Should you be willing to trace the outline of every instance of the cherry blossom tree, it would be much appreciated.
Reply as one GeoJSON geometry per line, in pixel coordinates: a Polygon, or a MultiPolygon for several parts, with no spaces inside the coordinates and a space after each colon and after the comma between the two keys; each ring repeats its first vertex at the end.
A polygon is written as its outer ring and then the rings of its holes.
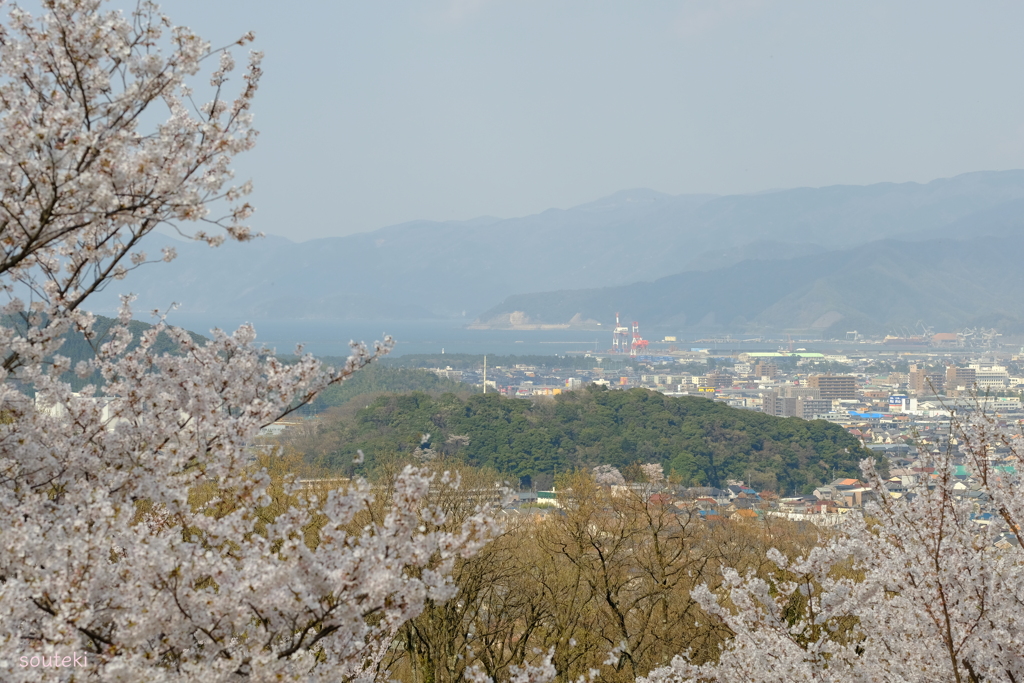
{"type": "Polygon", "coordinates": [[[625,479],[618,468],[608,464],[597,466],[593,468],[593,473],[594,479],[598,484],[609,485],[625,485],[625,479]]]}
{"type": "MultiPolygon", "coordinates": [[[[248,184],[232,185],[231,159],[254,145],[250,108],[261,75],[258,52],[238,71],[228,49],[214,49],[186,28],[176,27],[147,1],[129,15],[105,9],[101,0],[44,0],[38,17],[12,5],[0,30],[0,291],[5,299],[0,341],[0,680],[39,681],[42,666],[57,680],[154,681],[368,680],[381,674],[377,667],[398,625],[419,613],[426,598],[442,602],[455,591],[448,576],[455,557],[473,552],[492,535],[493,521],[486,514],[471,515],[455,531],[425,532],[424,520],[438,521],[443,512],[424,504],[433,476],[411,467],[395,479],[389,511],[380,521],[352,530],[352,520],[376,495],[363,480],[306,505],[295,505],[268,522],[256,513],[268,504],[268,474],[253,471],[246,447],[259,430],[388,350],[390,339],[369,348],[356,344],[343,368],[324,368],[310,356],[286,365],[253,345],[254,331],[248,326],[198,345],[187,333],[159,321],[133,344],[129,301],[126,297],[116,326],[101,340],[86,309],[89,296],[152,260],[141,248],[157,226],[200,225],[187,235],[215,246],[226,240],[248,241],[248,184]],[[69,330],[95,342],[96,356],[73,367],[59,352],[69,330]],[[69,371],[96,381],[76,394],[65,380],[69,371]],[[154,350],[159,334],[169,335],[179,352],[165,355],[154,350]],[[303,539],[315,515],[320,531],[314,544],[303,539]],[[191,496],[199,489],[216,493],[200,507],[191,496]]],[[[157,260],[172,260],[175,252],[166,249],[157,260]]]]}
{"type": "Polygon", "coordinates": [[[864,473],[878,497],[876,503],[868,505],[864,516],[853,516],[833,538],[793,564],[775,551],[770,558],[779,566],[775,581],[726,572],[727,592],[720,596],[701,588],[694,594],[706,611],[718,615],[734,634],[717,663],[693,667],[683,655],[643,679],[651,682],[686,681],[801,681],[1016,682],[1024,680],[1024,555],[1021,540],[1024,506],[1019,474],[995,459],[1021,455],[1021,435],[980,411],[951,419],[951,448],[937,460],[934,475],[924,477],[908,495],[893,499],[870,462],[863,463],[864,473]],[[959,461],[976,485],[967,487],[955,473],[959,461]]]}
{"type": "MultiPolygon", "coordinates": [[[[325,368],[309,355],[286,365],[253,345],[255,333],[248,325],[203,344],[161,321],[133,341],[130,302],[126,297],[117,324],[100,340],[86,306],[91,295],[153,260],[173,260],[172,249],[152,260],[143,249],[154,230],[165,225],[210,244],[251,239],[247,184],[233,185],[232,160],[256,141],[249,110],[261,75],[258,52],[237,70],[229,49],[215,49],[188,30],[174,25],[147,1],[129,15],[105,10],[101,0],[42,0],[39,17],[12,5],[0,30],[0,462],[0,677],[5,681],[39,681],[42,667],[56,680],[151,681],[385,680],[381,665],[400,625],[455,593],[449,574],[456,558],[474,553],[495,534],[495,518],[482,511],[445,527],[443,510],[426,502],[436,474],[410,466],[395,477],[386,514],[368,525],[357,522],[378,493],[362,480],[267,517],[269,476],[252,468],[247,446],[259,430],[388,350],[390,342],[355,347],[343,368],[325,368]],[[72,366],[60,346],[70,330],[96,342],[96,357],[72,366]],[[75,394],[65,379],[70,371],[94,382],[75,394]],[[177,353],[157,353],[161,333],[175,342],[177,353]],[[195,491],[215,492],[199,505],[195,491]]],[[[1024,681],[1024,501],[1016,472],[992,464],[996,452],[1020,453],[1019,437],[981,413],[953,422],[955,446],[911,495],[892,499],[869,462],[864,465],[878,502],[805,557],[793,562],[774,551],[775,579],[726,572],[726,592],[695,591],[702,606],[734,633],[716,663],[695,666],[681,653],[671,666],[649,673],[648,681],[1024,681]],[[966,496],[953,470],[962,460],[978,485],[966,496]]],[[[541,682],[556,676],[549,657],[515,672],[513,680],[541,682]]],[[[622,483],[621,472],[605,466],[594,473],[605,483],[622,483]]]]}
{"type": "Polygon", "coordinates": [[[652,484],[658,484],[664,481],[665,478],[662,464],[658,463],[649,463],[639,466],[642,472],[647,481],[652,484]]]}

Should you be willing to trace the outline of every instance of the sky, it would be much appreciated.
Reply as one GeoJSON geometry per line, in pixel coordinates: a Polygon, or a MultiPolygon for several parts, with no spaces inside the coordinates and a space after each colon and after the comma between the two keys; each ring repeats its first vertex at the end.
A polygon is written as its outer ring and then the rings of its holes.
{"type": "Polygon", "coordinates": [[[254,229],[299,241],[360,232],[415,219],[462,220],[484,215],[511,217],[577,205],[624,189],[645,187],[669,193],[742,193],[789,187],[931,180],[971,171],[1024,168],[1023,3],[995,0],[983,2],[860,0],[853,2],[726,0],[611,2],[600,0],[418,0],[362,1],[174,0],[163,4],[168,16],[218,45],[227,43],[253,29],[266,71],[253,109],[260,142],[237,162],[238,176],[254,180],[254,229]]]}

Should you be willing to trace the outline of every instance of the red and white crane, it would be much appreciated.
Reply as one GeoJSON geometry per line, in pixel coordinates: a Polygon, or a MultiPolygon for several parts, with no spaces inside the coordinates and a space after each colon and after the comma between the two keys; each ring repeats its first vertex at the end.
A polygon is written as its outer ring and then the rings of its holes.
{"type": "Polygon", "coordinates": [[[620,324],[619,312],[616,312],[616,320],[615,327],[613,331],[613,339],[612,350],[614,354],[626,354],[630,345],[629,330],[630,329],[620,324]]]}
{"type": "Polygon", "coordinates": [[[641,338],[639,332],[639,325],[637,321],[634,321],[632,331],[632,339],[630,355],[634,357],[646,352],[649,342],[646,340],[641,338]]]}

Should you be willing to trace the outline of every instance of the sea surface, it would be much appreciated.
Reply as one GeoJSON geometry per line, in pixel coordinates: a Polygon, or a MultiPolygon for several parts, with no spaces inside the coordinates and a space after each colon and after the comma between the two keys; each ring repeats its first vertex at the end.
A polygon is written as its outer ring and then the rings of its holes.
{"type": "MultiPolygon", "coordinates": [[[[257,342],[284,354],[293,353],[297,344],[304,344],[304,350],[318,356],[348,356],[350,340],[370,344],[389,335],[396,341],[391,355],[454,353],[509,355],[565,355],[606,350],[611,346],[611,333],[558,330],[549,331],[475,330],[466,329],[463,323],[444,321],[343,321],[289,320],[285,321],[261,320],[252,323],[257,333],[257,342]]],[[[168,318],[169,322],[206,336],[215,327],[231,332],[247,320],[229,320],[172,314],[168,318]]]]}
{"type": "MultiPolygon", "coordinates": [[[[297,344],[303,344],[304,350],[318,356],[348,356],[349,341],[359,341],[371,344],[389,334],[396,342],[391,355],[452,353],[508,355],[570,355],[608,352],[612,342],[612,331],[534,330],[489,330],[467,329],[463,321],[367,321],[265,320],[251,321],[179,314],[175,311],[168,316],[168,322],[207,336],[214,327],[231,332],[244,322],[252,322],[257,332],[257,342],[284,354],[293,353],[297,344]]],[[[776,350],[777,344],[734,341],[730,343],[711,344],[695,341],[700,335],[678,336],[678,342],[662,342],[664,331],[651,331],[650,353],[666,352],[671,345],[687,351],[694,346],[724,351],[776,350]]]]}

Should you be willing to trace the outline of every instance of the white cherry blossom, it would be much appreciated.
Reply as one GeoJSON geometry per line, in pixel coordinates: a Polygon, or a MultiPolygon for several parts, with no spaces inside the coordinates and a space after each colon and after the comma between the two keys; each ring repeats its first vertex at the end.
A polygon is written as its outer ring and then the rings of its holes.
{"type": "Polygon", "coordinates": [[[925,476],[909,496],[891,497],[870,461],[863,462],[864,474],[879,497],[863,514],[852,517],[836,536],[791,565],[778,552],[769,557],[780,567],[775,581],[726,573],[728,604],[705,588],[693,594],[706,611],[719,615],[735,634],[715,664],[692,666],[682,653],[669,667],[650,673],[646,681],[793,682],[1014,682],[1024,680],[1024,552],[1020,541],[1024,512],[1019,472],[994,465],[990,456],[997,448],[1021,456],[1020,433],[979,412],[950,421],[954,446],[936,460],[934,476],[925,476]],[[955,474],[960,461],[977,488],[965,488],[955,474]]]}
{"type": "MultiPolygon", "coordinates": [[[[141,241],[160,225],[204,224],[190,236],[214,244],[253,237],[246,226],[248,184],[232,186],[231,159],[254,144],[249,109],[260,77],[260,53],[252,53],[239,79],[229,51],[213,49],[187,29],[175,27],[146,1],[129,16],[107,10],[99,0],[44,0],[38,18],[14,6],[0,32],[0,296],[5,296],[0,339],[0,680],[40,681],[40,670],[21,663],[85,654],[86,666],[45,670],[52,680],[155,681],[363,680],[372,678],[397,626],[419,613],[425,599],[444,601],[455,592],[448,575],[454,558],[475,551],[492,533],[494,521],[481,513],[451,533],[422,532],[422,519],[444,514],[425,507],[432,476],[410,467],[397,478],[386,517],[353,533],[344,530],[377,493],[361,480],[329,495],[315,511],[296,506],[262,526],[256,511],[268,503],[268,475],[253,472],[246,445],[264,427],[391,348],[389,338],[370,349],[356,344],[343,368],[324,368],[309,355],[286,365],[255,346],[251,326],[198,345],[187,333],[159,322],[133,347],[128,298],[112,331],[97,340],[88,296],[149,262],[141,241]],[[74,328],[98,344],[96,358],[76,364],[74,372],[95,382],[75,394],[61,376],[71,365],[60,353],[63,334],[74,328]],[[195,82],[210,60],[209,102],[195,105],[195,82]],[[189,497],[198,489],[219,492],[198,511],[189,497]],[[178,353],[156,353],[158,334],[170,335],[178,353]],[[316,544],[303,542],[315,514],[321,527],[316,544]]],[[[164,250],[158,260],[173,260],[174,250],[164,250]]]]}

